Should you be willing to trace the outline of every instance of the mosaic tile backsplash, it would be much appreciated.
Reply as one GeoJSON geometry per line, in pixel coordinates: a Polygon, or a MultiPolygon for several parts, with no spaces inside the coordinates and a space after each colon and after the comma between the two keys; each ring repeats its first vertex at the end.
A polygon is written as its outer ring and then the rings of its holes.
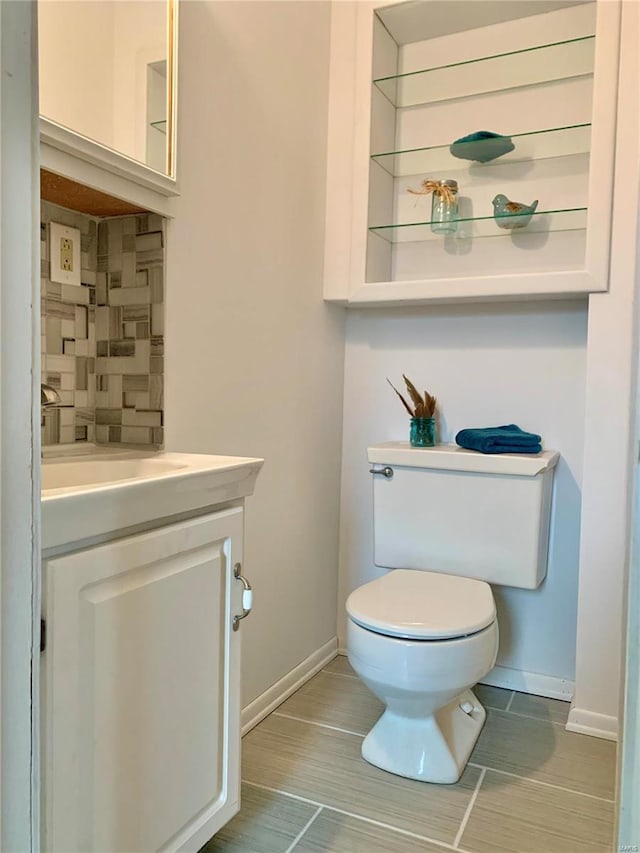
{"type": "Polygon", "coordinates": [[[162,217],[154,214],[142,214],[101,220],[42,201],[41,212],[42,316],[42,381],[56,389],[63,400],[60,407],[44,410],[42,444],[47,445],[86,442],[158,446],[163,443],[164,299],[164,225],[162,217]],[[49,225],[51,221],[81,229],[81,287],[51,282],[49,276],[49,225]]]}

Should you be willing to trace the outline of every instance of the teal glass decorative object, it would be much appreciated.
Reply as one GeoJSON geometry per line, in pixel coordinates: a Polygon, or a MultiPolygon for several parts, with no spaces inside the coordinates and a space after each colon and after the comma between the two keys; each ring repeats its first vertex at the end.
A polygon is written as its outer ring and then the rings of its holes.
{"type": "Polygon", "coordinates": [[[529,223],[538,205],[538,199],[529,205],[509,200],[504,194],[497,194],[493,200],[494,215],[494,219],[499,228],[510,230],[514,230],[526,227],[529,223]]]}
{"type": "Polygon", "coordinates": [[[451,234],[456,232],[459,215],[458,210],[458,183],[453,180],[443,180],[438,183],[438,188],[434,190],[432,195],[431,228],[432,233],[437,233],[451,234]]]}
{"type": "Polygon", "coordinates": [[[412,417],[410,423],[410,444],[414,447],[431,447],[436,445],[436,426],[434,417],[412,417]]]}
{"type": "Polygon", "coordinates": [[[423,195],[432,194],[431,222],[431,232],[436,233],[455,233],[459,217],[458,208],[458,183],[454,180],[435,180],[426,178],[421,182],[420,189],[416,190],[409,188],[408,192],[415,195],[423,195]]]}
{"type": "Polygon", "coordinates": [[[410,445],[416,447],[430,447],[436,445],[436,427],[435,418],[437,403],[436,398],[427,391],[420,392],[404,373],[403,377],[413,408],[409,403],[388,379],[386,380],[399,398],[404,408],[410,416],[410,445]]]}
{"type": "Polygon", "coordinates": [[[484,163],[492,161],[514,150],[515,146],[510,137],[488,131],[477,131],[454,141],[451,145],[449,150],[453,157],[484,163]]]}

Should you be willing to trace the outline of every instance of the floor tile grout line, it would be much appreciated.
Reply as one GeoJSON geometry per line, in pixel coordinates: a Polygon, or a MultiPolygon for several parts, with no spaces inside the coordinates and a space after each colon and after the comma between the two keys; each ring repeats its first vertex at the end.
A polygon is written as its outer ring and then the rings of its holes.
{"type": "MultiPolygon", "coordinates": [[[[512,695],[506,707],[502,707],[494,706],[485,702],[481,702],[482,706],[486,709],[510,714],[519,717],[536,721],[536,722],[549,724],[566,729],[566,722],[559,721],[511,710],[511,706],[513,699],[512,695]]],[[[336,675],[340,677],[349,678],[353,680],[358,680],[357,676],[352,676],[340,673],[327,672],[330,675],[336,675]]],[[[514,695],[518,691],[513,691],[514,695]]],[[[323,725],[319,723],[317,725],[323,725]]],[[[313,722],[309,720],[308,722],[313,722]]]]}
{"type": "Polygon", "coordinates": [[[480,774],[468,804],[462,819],[453,843],[454,849],[459,849],[459,845],[466,827],[473,808],[475,804],[480,788],[485,777],[487,771],[484,767],[480,773],[480,774]]]}
{"type": "Polygon", "coordinates": [[[299,842],[323,810],[324,806],[319,806],[315,812],[302,829],[284,853],[292,853],[299,842]]]}
{"type": "Polygon", "coordinates": [[[367,735],[357,732],[328,724],[318,722],[301,717],[284,713],[275,710],[271,715],[281,717],[292,720],[305,723],[309,725],[314,725],[323,728],[355,736],[363,739],[367,735]]]}
{"type": "MultiPolygon", "coordinates": [[[[269,716],[277,716],[332,730],[341,732],[362,738],[366,737],[366,733],[362,733],[347,729],[341,727],[300,716],[289,714],[275,709],[269,716]]],[[[483,705],[488,710],[493,710],[504,711],[504,709],[498,708],[494,708],[493,706],[483,705]]],[[[284,703],[278,707],[283,707],[284,703]]]]}
{"type": "Polygon", "coordinates": [[[505,709],[506,712],[510,712],[511,707],[515,697],[516,691],[512,689],[511,694],[509,700],[505,709]]]}
{"type": "MultiPolygon", "coordinates": [[[[272,712],[273,715],[282,717],[333,730],[342,732],[364,738],[366,734],[310,719],[305,717],[289,714],[277,710],[272,712]]],[[[542,724],[549,724],[560,727],[564,730],[566,726],[562,723],[553,721],[518,713],[518,712],[509,711],[508,713],[515,716],[533,720],[542,724]]],[[[503,713],[507,713],[506,709],[484,704],[482,705],[486,710],[499,711],[503,713]]]]}
{"type": "MultiPolygon", "coordinates": [[[[528,714],[526,714],[516,711],[504,709],[504,712],[514,716],[532,720],[545,724],[549,724],[562,727],[564,730],[566,727],[566,723],[528,714]]],[[[493,710],[503,710],[498,708],[494,708],[490,706],[484,706],[493,710]]]]}
{"type": "Polygon", "coordinates": [[[281,795],[311,805],[317,806],[327,811],[331,811],[376,826],[386,829],[401,835],[430,843],[456,853],[472,853],[462,848],[456,848],[451,844],[412,832],[362,815],[322,803],[315,800],[262,784],[243,779],[243,783],[249,786],[281,795]]]}
{"type": "Polygon", "coordinates": [[[324,804],[304,796],[285,791],[277,788],[243,778],[242,783],[255,788],[282,795],[301,802],[318,807],[325,808],[331,808],[324,804]]]}
{"type": "Polygon", "coordinates": [[[326,668],[319,671],[325,674],[338,676],[339,677],[348,678],[356,680],[360,680],[358,675],[352,675],[348,673],[344,673],[333,670],[327,669],[326,668]]]}
{"type": "Polygon", "coordinates": [[[511,772],[480,764],[473,762],[469,762],[467,766],[503,775],[523,781],[528,782],[572,794],[611,804],[615,804],[615,800],[562,786],[530,777],[517,774],[511,772]]]}

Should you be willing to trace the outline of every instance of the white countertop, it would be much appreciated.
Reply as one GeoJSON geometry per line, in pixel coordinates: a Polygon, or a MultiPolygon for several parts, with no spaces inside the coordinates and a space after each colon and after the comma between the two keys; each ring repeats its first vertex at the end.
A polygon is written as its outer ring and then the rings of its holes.
{"type": "Polygon", "coordinates": [[[45,550],[98,537],[139,525],[239,500],[252,494],[263,460],[259,458],[145,451],[115,448],[98,448],[86,445],[81,449],[45,453],[42,468],[42,546],[45,550]]]}

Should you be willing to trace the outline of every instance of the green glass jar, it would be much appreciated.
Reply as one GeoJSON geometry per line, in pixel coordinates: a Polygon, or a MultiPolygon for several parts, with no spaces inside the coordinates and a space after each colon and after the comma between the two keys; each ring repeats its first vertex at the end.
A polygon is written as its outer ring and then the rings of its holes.
{"type": "Polygon", "coordinates": [[[458,183],[454,180],[441,180],[432,194],[431,231],[435,234],[452,234],[457,232],[459,215],[458,210],[458,183]]]}
{"type": "Polygon", "coordinates": [[[434,417],[412,417],[410,424],[410,444],[414,447],[430,447],[436,445],[436,426],[434,417]]]}

